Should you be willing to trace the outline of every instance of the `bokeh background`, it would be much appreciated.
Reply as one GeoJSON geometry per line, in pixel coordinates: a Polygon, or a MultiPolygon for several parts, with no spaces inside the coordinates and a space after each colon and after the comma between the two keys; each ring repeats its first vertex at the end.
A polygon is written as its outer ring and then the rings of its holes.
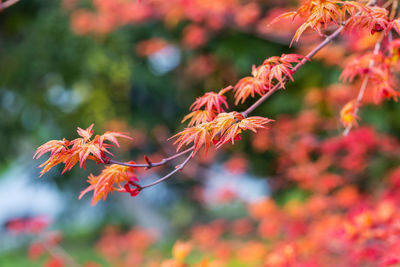
{"type": "MultiPolygon", "coordinates": [[[[281,203],[306,197],[308,192],[295,184],[275,185],[272,177],[276,170],[276,154],[268,150],[268,142],[249,133],[233,146],[201,155],[171,180],[144,191],[136,199],[123,194],[115,194],[91,207],[89,195],[78,201],[79,192],[86,187],[86,178],[89,173],[99,173],[101,166],[89,163],[86,170],[76,168],[62,176],[58,167],[39,179],[39,161],[32,160],[35,149],[49,139],[76,138],[76,127],[85,128],[94,123],[95,134],[110,130],[129,132],[134,141],[123,141],[120,149],[114,151],[117,159],[143,161],[143,154],[157,160],[174,152],[174,147],[168,138],[183,128],[181,121],[195,98],[208,91],[216,91],[236,82],[242,77],[249,74],[253,64],[259,65],[268,57],[296,51],[304,52],[316,41],[312,39],[289,49],[293,28],[276,27],[268,30],[267,25],[278,9],[288,6],[285,1],[256,1],[258,11],[246,11],[248,15],[229,22],[223,20],[223,14],[215,14],[201,23],[186,18],[177,10],[175,14],[151,16],[135,4],[123,24],[110,16],[119,13],[100,1],[23,0],[0,13],[0,252],[0,266],[41,266],[42,261],[33,262],[28,259],[27,248],[34,237],[7,232],[7,222],[12,219],[44,216],[51,221],[50,229],[63,232],[63,247],[80,261],[91,260],[108,265],[94,247],[105,226],[117,226],[121,229],[136,227],[156,229],[158,241],[156,249],[167,255],[176,238],[183,238],[190,225],[219,219],[234,220],[247,214],[246,204],[271,196],[281,203]],[[94,15],[102,12],[103,20],[91,21],[94,15]],[[211,25],[215,18],[222,19],[223,25],[211,25]]],[[[338,81],[340,71],[336,58],[328,53],[300,70],[284,92],[279,92],[254,112],[273,119],[298,117],[300,112],[313,106],[318,114],[333,121],[329,129],[320,129],[321,136],[339,136],[342,129],[338,120],[338,110],[325,103],[321,88],[327,88],[338,81]],[[318,105],[313,104],[314,99],[319,99],[318,105]]],[[[379,131],[398,136],[400,132],[399,106],[390,102],[380,106],[368,106],[362,109],[362,124],[371,125],[379,131]]],[[[152,181],[174,167],[166,167],[141,173],[141,181],[152,181]]],[[[381,161],[373,168],[378,173],[387,166],[387,161],[381,161]]],[[[248,106],[247,102],[236,109],[241,110],[248,106]]],[[[163,9],[174,9],[164,3],[163,9]]]]}

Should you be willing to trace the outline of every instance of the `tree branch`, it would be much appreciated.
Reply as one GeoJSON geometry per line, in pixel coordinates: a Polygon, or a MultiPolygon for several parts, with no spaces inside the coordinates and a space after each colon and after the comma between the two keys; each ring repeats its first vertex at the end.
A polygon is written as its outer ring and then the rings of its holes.
{"type": "MultiPolygon", "coordinates": [[[[345,26],[340,26],[336,31],[324,39],[321,43],[305,56],[306,57],[294,67],[293,72],[294,73],[318,52],[340,34],[344,27],[345,26]]],[[[140,189],[148,188],[162,182],[167,179],[180,170],[188,163],[192,156],[194,147],[192,147],[169,158],[166,159],[172,158],[173,159],[188,152],[192,151],[191,153],[182,164],[180,164],[178,168],[163,177],[152,183],[144,186],[141,186],[140,189]]],[[[263,96],[242,113],[244,117],[246,117],[274,93],[282,88],[281,84],[279,82],[263,96]]],[[[131,164],[123,163],[122,165],[130,166],[133,165],[137,167],[151,167],[163,165],[168,161],[164,159],[156,164],[147,165],[149,164],[131,164]]],[[[286,76],[283,82],[286,83],[288,79],[286,76]]],[[[109,161],[111,163],[120,164],[115,161],[109,161]]]]}
{"type": "MultiPolygon", "coordinates": [[[[169,178],[174,174],[180,170],[189,162],[193,155],[194,145],[192,147],[186,150],[176,154],[168,158],[164,159],[159,162],[155,163],[139,164],[132,164],[126,163],[110,160],[109,163],[120,164],[120,165],[136,167],[144,167],[149,168],[164,165],[169,161],[187,153],[191,152],[184,162],[179,165],[176,169],[159,179],[154,182],[144,186],[140,186],[140,190],[153,186],[162,182],[169,178]]],[[[347,23],[347,20],[343,25],[339,26],[333,33],[328,36],[317,46],[304,57],[292,70],[292,75],[296,72],[308,61],[317,53],[328,44],[342,32],[344,28],[347,23]]],[[[265,101],[274,93],[282,88],[281,83],[278,83],[263,96],[254,103],[241,114],[246,117],[265,101]]],[[[286,76],[283,81],[284,85],[288,81],[288,77],[286,76]]]]}
{"type": "Polygon", "coordinates": [[[162,159],[161,161],[157,162],[154,163],[149,161],[148,163],[144,164],[132,164],[118,161],[109,159],[111,160],[108,161],[109,164],[115,164],[132,167],[138,167],[149,168],[156,167],[164,165],[170,161],[175,159],[190,152],[194,150],[194,146],[191,147],[183,151],[173,155],[167,158],[162,159]]]}
{"type": "MultiPolygon", "coordinates": [[[[322,42],[311,51],[293,68],[292,73],[293,74],[299,70],[301,66],[302,66],[318,52],[340,34],[344,28],[344,26],[340,26],[337,30],[330,35],[325,38],[322,42]]],[[[278,83],[263,96],[254,103],[247,109],[243,112],[241,113],[246,117],[252,112],[274,93],[282,88],[281,84],[279,83],[278,83]]],[[[287,76],[286,76],[283,81],[285,85],[288,80],[287,76]]]]}
{"type": "MultiPolygon", "coordinates": [[[[183,169],[185,165],[189,162],[193,155],[193,151],[192,151],[188,157],[179,165],[172,171],[166,175],[159,179],[151,183],[140,187],[141,190],[146,188],[151,187],[164,181],[171,177],[174,174],[179,171],[183,169]]],[[[193,148],[191,149],[193,150],[193,148]]]]}

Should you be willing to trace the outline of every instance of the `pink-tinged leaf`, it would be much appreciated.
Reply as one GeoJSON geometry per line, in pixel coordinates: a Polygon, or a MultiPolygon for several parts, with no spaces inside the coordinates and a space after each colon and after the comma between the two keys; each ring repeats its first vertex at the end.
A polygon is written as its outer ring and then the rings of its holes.
{"type": "Polygon", "coordinates": [[[215,111],[203,110],[198,110],[194,111],[185,116],[181,122],[182,123],[189,119],[191,119],[190,120],[188,124],[189,127],[194,126],[212,121],[215,117],[216,116],[215,111]]]}
{"type": "Polygon", "coordinates": [[[56,153],[57,154],[66,149],[69,145],[69,141],[65,139],[61,140],[52,140],[40,146],[36,151],[33,157],[33,159],[38,159],[44,154],[48,152],[51,152],[51,156],[49,157],[53,157],[56,153]]]}
{"type": "Polygon", "coordinates": [[[91,185],[89,186],[85,189],[82,191],[81,192],[78,198],[80,201],[82,197],[87,193],[93,190],[94,190],[94,185],[91,185]]]}
{"type": "MultiPolygon", "coordinates": [[[[102,198],[105,200],[109,194],[115,191],[119,191],[124,190],[123,185],[124,184],[131,181],[138,181],[138,180],[135,174],[135,168],[131,167],[113,164],[104,168],[98,176],[90,175],[87,181],[89,182],[90,186],[81,192],[79,198],[81,198],[88,192],[93,191],[92,205],[94,205],[102,198]]],[[[129,164],[134,164],[134,162],[130,160],[129,164]]]]}
{"type": "Polygon", "coordinates": [[[100,137],[104,138],[105,141],[109,141],[113,143],[118,147],[120,147],[119,143],[118,142],[117,137],[121,138],[130,139],[128,140],[133,140],[133,138],[129,136],[124,133],[118,132],[107,131],[100,137]]]}
{"type": "Polygon", "coordinates": [[[178,151],[183,147],[193,143],[194,146],[193,155],[194,156],[200,148],[204,145],[206,149],[206,154],[212,140],[212,134],[210,131],[212,127],[211,123],[204,123],[193,127],[187,128],[173,136],[169,139],[177,138],[174,144],[178,144],[177,151],[178,151]]]}
{"type": "Polygon", "coordinates": [[[190,110],[194,111],[199,110],[204,106],[206,110],[211,111],[216,110],[218,114],[219,113],[223,111],[223,106],[225,106],[225,108],[229,108],[226,99],[226,97],[221,94],[213,92],[207,92],[201,97],[197,98],[195,102],[190,106],[190,110]]]}
{"type": "Polygon", "coordinates": [[[94,123],[93,123],[85,130],[81,129],[83,128],[78,127],[77,129],[77,133],[86,140],[90,139],[93,134],[93,129],[94,123]]]}

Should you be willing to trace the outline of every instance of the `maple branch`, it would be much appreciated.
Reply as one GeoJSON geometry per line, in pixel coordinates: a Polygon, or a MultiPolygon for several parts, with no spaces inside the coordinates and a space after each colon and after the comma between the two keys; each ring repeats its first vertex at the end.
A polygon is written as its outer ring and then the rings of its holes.
{"type": "MultiPolygon", "coordinates": [[[[344,26],[340,26],[335,32],[330,35],[322,42],[310,52],[293,68],[292,73],[294,73],[303,65],[310,59],[319,51],[329,43],[336,37],[337,37],[344,28],[344,26]]],[[[141,189],[147,188],[162,182],[167,179],[175,173],[183,168],[192,157],[193,153],[194,146],[169,158],[175,158],[190,151],[192,151],[190,155],[186,159],[179,167],[165,176],[154,182],[150,184],[145,186],[141,186],[141,189]]],[[[241,114],[246,117],[274,93],[282,88],[282,84],[278,83],[263,96],[254,103],[247,109],[241,114]]],[[[156,164],[147,165],[149,164],[133,164],[129,165],[125,163],[121,165],[129,166],[134,165],[137,167],[152,167],[156,164]]],[[[164,162],[164,160],[160,161],[158,166],[165,164],[167,161],[164,162]]],[[[285,76],[283,83],[285,83],[289,79],[285,76]]],[[[114,160],[109,162],[115,162],[114,160]]]]}
{"type": "MultiPolygon", "coordinates": [[[[292,70],[292,74],[293,74],[299,70],[301,66],[302,66],[324,47],[328,44],[335,38],[339,35],[344,28],[344,25],[342,25],[331,34],[325,38],[322,42],[311,51],[298,63],[296,65],[292,70]]],[[[277,83],[273,88],[269,90],[266,94],[259,99],[243,112],[242,113],[243,116],[246,117],[252,112],[259,106],[274,93],[279,90],[283,88],[281,84],[277,83]]],[[[286,75],[283,81],[284,85],[288,81],[288,77],[286,75]]]]}
{"type": "MultiPolygon", "coordinates": [[[[174,174],[183,169],[185,165],[189,162],[193,155],[193,150],[188,157],[179,165],[172,171],[166,175],[159,179],[149,184],[142,186],[140,186],[140,190],[151,187],[160,183],[166,180],[172,176],[174,174]]],[[[194,149],[192,148],[191,148],[192,150],[194,149]]]]}
{"type": "MultiPolygon", "coordinates": [[[[193,155],[194,145],[188,149],[174,155],[170,157],[164,159],[159,162],[155,163],[139,164],[132,164],[111,160],[110,159],[108,163],[118,164],[121,165],[133,167],[142,167],[149,168],[163,165],[167,163],[167,162],[187,153],[191,152],[189,156],[185,160],[179,167],[174,170],[163,177],[152,183],[144,186],[140,186],[140,190],[153,186],[162,182],[169,178],[174,174],[183,168],[189,161],[193,155]]],[[[322,42],[311,51],[293,68],[292,73],[294,73],[303,65],[310,59],[319,51],[339,35],[344,28],[344,26],[342,25],[330,35],[325,38],[322,42]]],[[[282,84],[278,83],[263,96],[254,103],[247,109],[241,114],[246,117],[252,112],[274,93],[282,88],[282,84]]],[[[286,83],[288,79],[287,75],[282,82],[286,83]]]]}
{"type": "MultiPolygon", "coordinates": [[[[359,106],[361,105],[361,102],[365,93],[369,80],[369,76],[365,76],[364,78],[355,102],[355,107],[354,111],[353,116],[356,117],[359,110],[359,106]]],[[[379,41],[375,44],[373,55],[376,56],[380,50],[383,38],[382,36],[379,41]]],[[[350,131],[352,127],[352,125],[348,125],[345,129],[343,133],[344,136],[347,136],[350,131]]],[[[371,58],[369,65],[369,69],[370,69],[374,66],[375,62],[374,57],[371,58]]]]}
{"type": "Polygon", "coordinates": [[[0,1],[0,11],[9,7],[15,4],[21,0],[8,0],[8,1],[1,3],[0,1]]]}
{"type": "Polygon", "coordinates": [[[191,147],[183,151],[173,155],[167,158],[165,158],[158,162],[153,163],[153,162],[148,161],[148,163],[138,164],[132,164],[118,161],[110,159],[107,163],[112,164],[116,164],[131,167],[139,167],[148,168],[156,167],[164,165],[170,161],[175,159],[190,152],[194,150],[194,146],[191,147]]]}
{"type": "MultiPolygon", "coordinates": [[[[168,158],[164,159],[159,162],[155,163],[150,162],[146,164],[133,164],[125,163],[111,160],[107,163],[121,164],[120,165],[135,167],[142,167],[149,168],[166,164],[167,162],[180,156],[187,153],[191,152],[189,156],[185,160],[178,168],[159,179],[154,182],[144,186],[139,187],[140,190],[153,186],[164,181],[180,170],[189,162],[193,155],[194,145],[192,147],[186,150],[176,154],[168,158]]],[[[305,56],[292,70],[292,75],[296,72],[308,61],[317,53],[328,44],[341,33],[347,23],[347,21],[337,28],[333,33],[329,35],[318,45],[305,56]]],[[[243,112],[242,113],[243,116],[246,117],[265,101],[274,93],[279,90],[283,88],[281,84],[285,84],[288,80],[288,76],[285,76],[282,82],[277,84],[264,95],[243,112]]],[[[366,4],[369,5],[370,3],[366,4]]]]}

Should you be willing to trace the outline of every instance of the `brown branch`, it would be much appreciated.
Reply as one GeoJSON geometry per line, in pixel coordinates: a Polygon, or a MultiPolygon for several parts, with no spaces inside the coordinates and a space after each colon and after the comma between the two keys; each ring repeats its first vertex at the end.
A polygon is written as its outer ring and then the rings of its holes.
{"type": "MultiPolygon", "coordinates": [[[[344,28],[344,26],[340,26],[337,30],[330,35],[325,38],[322,42],[311,51],[293,68],[292,73],[293,74],[299,70],[301,66],[302,66],[318,52],[340,34],[344,28]]],[[[252,112],[274,93],[279,90],[282,89],[282,84],[278,83],[263,96],[254,103],[247,109],[243,112],[241,113],[246,117],[252,112]]],[[[283,81],[284,85],[289,80],[286,76],[283,81]]]]}
{"type": "Polygon", "coordinates": [[[107,163],[120,165],[132,167],[138,167],[149,168],[156,167],[164,165],[170,161],[175,159],[190,152],[194,150],[194,146],[191,147],[185,150],[167,158],[165,158],[158,162],[152,163],[154,162],[150,162],[143,164],[132,164],[118,161],[114,160],[109,160],[107,163]]]}
{"type": "MultiPolygon", "coordinates": [[[[109,163],[119,164],[122,165],[136,167],[145,167],[149,168],[166,164],[169,161],[189,152],[191,152],[184,162],[179,165],[176,169],[159,179],[154,182],[144,186],[140,186],[140,190],[153,186],[162,182],[168,179],[174,174],[182,169],[189,162],[193,155],[194,145],[188,149],[156,163],[138,164],[132,164],[126,163],[110,160],[109,163]]],[[[345,26],[346,22],[338,28],[331,34],[325,38],[322,42],[306,55],[292,70],[292,75],[296,72],[308,61],[317,53],[328,44],[341,33],[345,26]]],[[[241,114],[246,117],[265,101],[274,93],[282,88],[282,84],[278,83],[263,96],[254,103],[247,109],[241,114]]],[[[284,85],[288,81],[288,77],[286,76],[283,81],[284,85]]]]}
{"type": "MultiPolygon", "coordinates": [[[[340,34],[344,27],[345,26],[340,26],[336,31],[324,39],[324,41],[322,42],[310,52],[293,68],[293,74],[319,51],[329,43],[336,37],[340,34]]],[[[162,182],[170,177],[178,171],[182,169],[189,161],[192,157],[193,153],[193,147],[189,148],[189,149],[169,158],[176,158],[176,155],[182,155],[182,153],[189,153],[187,152],[192,151],[191,153],[182,164],[180,164],[178,168],[163,177],[152,183],[144,186],[141,186],[140,189],[148,188],[162,182]]],[[[246,117],[274,93],[282,88],[281,83],[277,84],[271,89],[262,97],[258,100],[242,113],[244,117],[246,117]]],[[[148,164],[140,164],[139,168],[140,167],[151,167],[155,166],[155,164],[151,164],[151,166],[148,166],[148,164]]],[[[168,161],[161,160],[157,166],[159,166],[164,164],[168,161]]],[[[286,76],[283,82],[286,83],[288,79],[286,76]]],[[[131,166],[125,163],[122,165],[131,166]]]]}
{"type": "MultiPolygon", "coordinates": [[[[179,171],[183,169],[185,165],[189,162],[193,155],[193,151],[192,151],[188,157],[179,165],[172,171],[166,175],[159,179],[151,183],[140,187],[141,190],[146,188],[151,187],[160,183],[166,180],[172,176],[174,174],[179,171]]],[[[193,148],[191,149],[193,150],[193,148]]]]}
{"type": "Polygon", "coordinates": [[[8,0],[8,1],[1,3],[0,1],[0,11],[9,7],[15,4],[21,0],[8,0]]]}

